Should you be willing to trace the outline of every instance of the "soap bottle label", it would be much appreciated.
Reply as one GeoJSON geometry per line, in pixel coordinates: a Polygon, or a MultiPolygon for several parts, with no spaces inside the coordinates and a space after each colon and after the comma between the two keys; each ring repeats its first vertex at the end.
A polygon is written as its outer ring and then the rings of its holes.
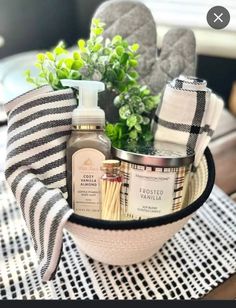
{"type": "Polygon", "coordinates": [[[105,160],[105,155],[99,151],[95,149],[89,148],[85,148],[75,152],[72,156],[72,200],[73,208],[76,214],[89,217],[96,218],[100,218],[100,180],[102,175],[102,171],[100,169],[103,160],[105,160]]]}
{"type": "Polygon", "coordinates": [[[166,172],[160,173],[154,172],[150,170],[144,170],[130,169],[130,175],[129,188],[128,201],[127,214],[132,216],[139,217],[148,218],[161,216],[172,212],[175,178],[175,172],[166,172]]]}

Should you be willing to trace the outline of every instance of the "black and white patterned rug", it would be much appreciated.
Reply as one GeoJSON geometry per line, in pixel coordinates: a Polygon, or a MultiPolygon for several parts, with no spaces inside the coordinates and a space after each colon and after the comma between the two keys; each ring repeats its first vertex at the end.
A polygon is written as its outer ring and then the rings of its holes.
{"type": "Polygon", "coordinates": [[[37,259],[25,223],[10,191],[2,175],[0,173],[0,299],[145,299],[185,299],[200,298],[221,283],[236,271],[236,204],[219,189],[215,187],[210,197],[203,207],[196,213],[186,226],[164,245],[160,251],[147,261],[133,266],[116,267],[102,264],[84,255],[77,248],[67,231],[64,235],[63,255],[55,279],[46,283],[42,282],[37,272],[37,259]]]}

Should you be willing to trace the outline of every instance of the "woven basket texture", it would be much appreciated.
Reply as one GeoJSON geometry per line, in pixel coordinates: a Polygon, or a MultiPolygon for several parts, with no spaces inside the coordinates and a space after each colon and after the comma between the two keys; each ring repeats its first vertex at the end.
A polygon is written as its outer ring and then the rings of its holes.
{"type": "MultiPolygon", "coordinates": [[[[173,222],[151,227],[127,230],[110,230],[93,227],[84,226],[70,221],[67,223],[66,227],[73,237],[80,250],[94,259],[107,264],[116,265],[127,265],[141,262],[149,258],[160,249],[165,242],[169,239],[186,224],[193,214],[191,214],[181,219],[177,219],[173,222]]],[[[200,197],[206,188],[208,177],[208,164],[204,155],[197,170],[192,177],[189,184],[189,206],[200,197]]]]}

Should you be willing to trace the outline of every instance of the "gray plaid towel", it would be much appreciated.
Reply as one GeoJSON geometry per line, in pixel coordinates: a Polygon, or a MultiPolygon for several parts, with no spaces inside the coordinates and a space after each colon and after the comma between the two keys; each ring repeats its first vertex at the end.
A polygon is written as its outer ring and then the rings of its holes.
{"type": "Polygon", "coordinates": [[[221,113],[223,108],[223,100],[212,92],[207,86],[207,82],[199,78],[180,76],[166,85],[163,96],[162,101],[158,107],[156,113],[152,126],[153,131],[155,135],[155,140],[162,140],[186,145],[195,150],[195,160],[194,164],[197,168],[205,149],[209,143],[212,136],[215,130],[221,113]]]}
{"type": "Polygon", "coordinates": [[[76,105],[76,100],[71,89],[61,90],[54,92],[52,88],[48,86],[43,87],[30,91],[7,103],[5,107],[8,117],[8,130],[7,157],[5,175],[13,193],[20,207],[33,241],[35,249],[39,258],[40,266],[39,265],[40,274],[43,280],[48,280],[52,278],[59,262],[62,245],[63,227],[72,212],[66,201],[67,196],[66,185],[65,155],[66,143],[67,139],[70,134],[71,122],[71,114],[76,105]]]}

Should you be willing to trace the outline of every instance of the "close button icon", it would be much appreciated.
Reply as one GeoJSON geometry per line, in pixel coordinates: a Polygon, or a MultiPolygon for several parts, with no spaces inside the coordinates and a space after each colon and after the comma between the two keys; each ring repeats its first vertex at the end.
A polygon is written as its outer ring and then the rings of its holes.
{"type": "Polygon", "coordinates": [[[207,21],[210,26],[215,29],[222,29],[226,27],[229,23],[230,19],[230,15],[228,10],[225,8],[221,6],[215,6],[210,9],[207,14],[207,21]]]}

